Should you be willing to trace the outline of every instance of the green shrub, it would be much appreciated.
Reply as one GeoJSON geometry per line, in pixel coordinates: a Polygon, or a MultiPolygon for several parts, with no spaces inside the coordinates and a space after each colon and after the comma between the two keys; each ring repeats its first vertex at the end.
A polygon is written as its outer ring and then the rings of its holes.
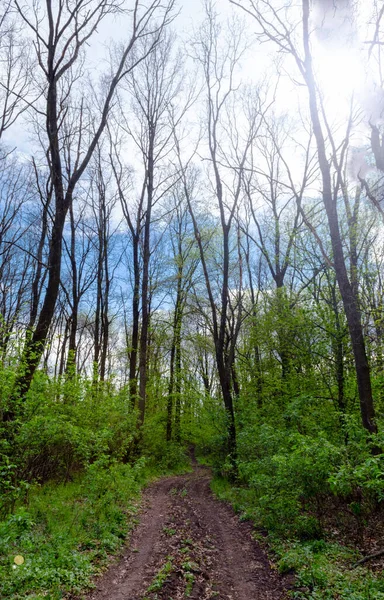
{"type": "Polygon", "coordinates": [[[17,465],[11,462],[7,455],[2,454],[0,457],[0,515],[6,514],[13,509],[16,501],[21,498],[26,489],[28,484],[19,480],[16,473],[18,472],[17,465]]]}
{"type": "Polygon", "coordinates": [[[145,423],[143,429],[141,443],[141,450],[147,461],[149,466],[156,472],[161,473],[184,471],[188,468],[190,462],[187,456],[185,444],[175,442],[175,441],[166,442],[164,416],[159,413],[148,418],[145,423]]]}
{"type": "Polygon", "coordinates": [[[18,457],[19,469],[18,478],[42,482],[52,479],[63,481],[70,480],[76,473],[105,454],[117,459],[122,459],[132,441],[135,430],[136,415],[125,397],[109,389],[99,388],[96,392],[89,382],[77,378],[69,383],[73,396],[68,396],[68,382],[49,384],[44,378],[38,376],[27,397],[24,418],[13,444],[13,456],[18,457]]]}
{"type": "Polygon", "coordinates": [[[340,463],[342,454],[340,448],[332,444],[321,433],[316,437],[305,436],[296,432],[280,431],[266,425],[261,427],[258,436],[256,437],[252,454],[256,454],[255,458],[239,460],[239,472],[241,479],[254,493],[254,501],[257,505],[261,521],[268,529],[284,532],[288,535],[313,536],[319,535],[320,525],[315,516],[303,513],[304,503],[320,499],[331,490],[328,481],[335,467],[340,463]]]}
{"type": "Polygon", "coordinates": [[[370,501],[382,501],[384,498],[384,454],[377,456],[371,456],[362,460],[360,464],[354,465],[347,461],[341,465],[339,469],[329,477],[330,487],[334,494],[346,498],[358,497],[370,501]]]}
{"type": "Polygon", "coordinates": [[[95,432],[83,425],[75,425],[69,419],[67,415],[37,415],[23,425],[17,439],[18,446],[24,458],[25,466],[24,474],[28,474],[32,480],[46,481],[53,478],[65,481],[69,479],[75,471],[85,466],[88,461],[95,458],[95,455],[105,452],[107,448],[104,432],[95,432]]]}

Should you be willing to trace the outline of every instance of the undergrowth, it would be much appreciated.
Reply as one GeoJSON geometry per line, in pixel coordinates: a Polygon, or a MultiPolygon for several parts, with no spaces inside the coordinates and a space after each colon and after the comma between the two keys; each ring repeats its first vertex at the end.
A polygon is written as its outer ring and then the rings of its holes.
{"type": "MultiPolygon", "coordinates": [[[[89,466],[83,475],[76,477],[76,481],[59,484],[55,482],[31,486],[27,500],[16,507],[13,513],[0,523],[0,598],[16,600],[40,600],[47,597],[51,600],[63,599],[69,594],[81,594],[82,590],[92,586],[92,578],[104,569],[110,556],[118,552],[129,532],[137,522],[140,491],[145,484],[159,474],[147,459],[141,458],[132,466],[104,457],[89,466]],[[17,566],[14,561],[16,555],[24,558],[23,564],[17,566]]],[[[184,469],[179,462],[171,472],[179,472],[184,469]]],[[[166,472],[164,466],[159,473],[166,472]]]]}
{"type": "Polygon", "coordinates": [[[109,556],[118,552],[130,530],[135,524],[141,488],[151,479],[164,474],[185,471],[190,463],[181,444],[165,443],[165,430],[152,427],[153,417],[148,416],[145,428],[138,437],[137,415],[124,391],[108,385],[96,387],[90,381],[77,377],[69,381],[54,381],[38,373],[23,405],[19,407],[20,417],[12,429],[9,423],[0,420],[0,598],[16,600],[57,600],[80,594],[92,584],[92,578],[106,566],[109,556]]]}
{"type": "Polygon", "coordinates": [[[139,460],[133,467],[104,459],[90,465],[84,475],[73,482],[62,484],[53,483],[31,487],[27,502],[21,505],[0,524],[0,597],[5,598],[35,600],[48,597],[52,600],[61,599],[68,593],[78,593],[90,584],[91,578],[103,568],[110,554],[117,552],[129,530],[135,524],[139,491],[148,476],[144,460],[139,460]],[[19,566],[14,563],[15,556],[22,556],[25,562],[19,566]]]}
{"type": "MultiPolygon", "coordinates": [[[[270,423],[244,428],[239,437],[238,479],[234,486],[218,467],[211,488],[219,498],[230,502],[243,519],[252,519],[260,541],[273,551],[280,574],[295,573],[296,583],[291,597],[302,600],[384,600],[384,578],[380,572],[372,570],[366,565],[353,569],[354,565],[361,556],[358,543],[351,536],[351,527],[342,534],[342,523],[347,517],[357,533],[364,531],[370,518],[380,506],[383,496],[384,454],[371,455],[369,440],[351,423],[348,432],[348,445],[337,443],[337,438],[313,426],[310,432],[299,432],[293,428],[273,427],[270,423]]],[[[382,447],[380,435],[373,442],[382,447]]]]}

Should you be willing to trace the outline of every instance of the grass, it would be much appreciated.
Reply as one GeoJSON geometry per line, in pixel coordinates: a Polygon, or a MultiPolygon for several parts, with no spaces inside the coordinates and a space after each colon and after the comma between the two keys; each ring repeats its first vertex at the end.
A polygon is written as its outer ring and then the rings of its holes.
{"type": "Polygon", "coordinates": [[[99,463],[90,466],[87,473],[76,481],[65,484],[47,484],[41,487],[32,487],[26,504],[19,507],[0,524],[0,598],[19,600],[36,600],[47,597],[51,600],[59,600],[69,593],[79,593],[91,585],[92,577],[103,569],[110,555],[117,552],[122,545],[129,530],[135,523],[140,489],[148,478],[142,461],[134,467],[115,463],[99,463]],[[14,563],[15,556],[23,556],[23,564],[18,565],[14,563]]]}
{"type": "Polygon", "coordinates": [[[191,469],[185,458],[183,463],[179,460],[173,467],[168,465],[155,467],[143,458],[138,460],[134,466],[117,462],[104,457],[88,467],[87,471],[71,482],[59,484],[55,482],[30,487],[26,501],[18,506],[0,525],[0,598],[6,600],[61,600],[71,594],[80,594],[92,587],[92,579],[105,568],[111,555],[116,554],[122,546],[128,533],[136,524],[141,489],[145,484],[161,475],[182,473],[191,469]],[[15,556],[21,556],[24,560],[23,564],[16,565],[15,556]]]}
{"type": "Polygon", "coordinates": [[[163,453],[164,462],[156,463],[152,455],[151,460],[140,458],[133,467],[103,455],[72,481],[64,484],[55,482],[30,486],[26,500],[18,503],[12,513],[0,522],[0,598],[6,600],[61,600],[72,594],[79,595],[92,587],[93,578],[105,568],[111,555],[118,553],[130,530],[135,526],[141,490],[146,483],[162,475],[183,473],[191,469],[188,459],[182,449],[172,447],[163,453]]]}

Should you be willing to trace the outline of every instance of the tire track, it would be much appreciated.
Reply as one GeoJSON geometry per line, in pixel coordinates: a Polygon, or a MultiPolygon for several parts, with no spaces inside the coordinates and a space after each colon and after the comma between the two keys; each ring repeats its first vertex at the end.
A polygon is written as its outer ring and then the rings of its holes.
{"type": "Polygon", "coordinates": [[[230,507],[214,498],[209,488],[210,474],[208,470],[197,467],[192,474],[162,479],[149,487],[146,493],[141,519],[122,558],[97,580],[97,589],[87,596],[88,600],[178,600],[186,598],[193,600],[281,600],[287,597],[282,578],[272,569],[267,556],[251,535],[252,529],[251,524],[240,522],[230,507]]]}

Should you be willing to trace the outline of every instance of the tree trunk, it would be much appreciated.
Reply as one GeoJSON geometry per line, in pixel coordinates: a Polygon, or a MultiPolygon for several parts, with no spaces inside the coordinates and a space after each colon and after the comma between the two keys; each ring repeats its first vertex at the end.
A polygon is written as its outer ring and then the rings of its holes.
{"type": "Polygon", "coordinates": [[[349,280],[345,262],[342,242],[338,219],[337,206],[337,197],[333,197],[332,191],[331,170],[327,158],[323,133],[320,121],[317,99],[316,84],[314,78],[312,66],[312,60],[309,47],[309,0],[303,0],[303,15],[305,58],[305,75],[309,96],[309,102],[311,119],[316,142],[319,162],[322,179],[322,194],[329,227],[335,272],[341,295],[346,316],[352,344],[358,387],[362,424],[369,433],[377,433],[371,383],[370,372],[366,351],[360,311],[356,291],[349,280]]]}
{"type": "Polygon", "coordinates": [[[135,407],[137,399],[137,364],[139,337],[140,301],[140,275],[139,252],[139,233],[132,233],[133,253],[134,283],[132,306],[132,332],[131,347],[129,357],[129,387],[130,399],[132,407],[135,407]]]}
{"type": "Polygon", "coordinates": [[[181,314],[177,329],[176,342],[176,357],[175,364],[176,362],[175,379],[175,441],[180,444],[181,440],[181,376],[182,372],[181,365],[181,314]]]}
{"type": "Polygon", "coordinates": [[[143,249],[142,272],[141,301],[142,309],[142,317],[140,343],[139,368],[139,425],[144,424],[146,403],[147,365],[148,344],[149,322],[150,317],[149,304],[149,273],[150,251],[150,238],[151,218],[154,188],[154,152],[155,130],[154,125],[150,122],[149,127],[150,136],[148,153],[147,178],[147,203],[145,216],[143,249]]]}
{"type": "Polygon", "coordinates": [[[72,206],[70,206],[69,212],[70,216],[71,236],[70,262],[71,264],[72,288],[72,308],[70,320],[69,342],[68,349],[68,353],[66,371],[66,375],[70,377],[74,375],[76,370],[76,356],[77,346],[76,342],[78,323],[78,309],[79,305],[78,282],[77,260],[76,253],[76,231],[72,206]]]}
{"type": "Polygon", "coordinates": [[[174,401],[175,399],[175,438],[178,443],[180,440],[180,399],[181,387],[180,383],[181,365],[181,331],[183,307],[182,289],[183,281],[183,266],[181,248],[181,241],[179,237],[178,244],[178,253],[176,258],[178,266],[177,275],[177,289],[174,313],[172,343],[170,361],[170,377],[168,393],[167,408],[167,425],[166,438],[169,442],[172,437],[172,418],[174,401]]]}
{"type": "Polygon", "coordinates": [[[53,226],[52,236],[48,261],[48,278],[47,287],[44,300],[36,327],[32,334],[27,339],[23,351],[19,372],[16,378],[13,395],[15,399],[24,397],[29,388],[35,372],[40,362],[44,349],[45,344],[54,313],[60,284],[62,246],[62,238],[66,212],[64,206],[57,209],[53,226]]]}

